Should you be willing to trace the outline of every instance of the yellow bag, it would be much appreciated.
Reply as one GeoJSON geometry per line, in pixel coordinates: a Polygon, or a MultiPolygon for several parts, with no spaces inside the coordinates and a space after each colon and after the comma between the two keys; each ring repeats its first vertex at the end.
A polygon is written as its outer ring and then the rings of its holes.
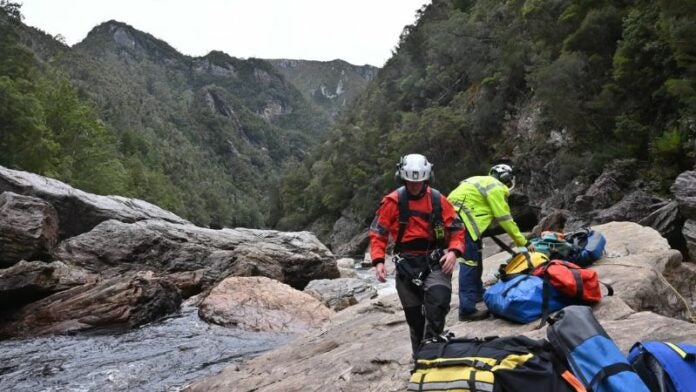
{"type": "Polygon", "coordinates": [[[501,265],[499,269],[500,277],[501,280],[506,281],[520,274],[531,274],[536,268],[549,262],[549,258],[546,254],[539,252],[520,252],[515,255],[506,263],[501,265]]]}

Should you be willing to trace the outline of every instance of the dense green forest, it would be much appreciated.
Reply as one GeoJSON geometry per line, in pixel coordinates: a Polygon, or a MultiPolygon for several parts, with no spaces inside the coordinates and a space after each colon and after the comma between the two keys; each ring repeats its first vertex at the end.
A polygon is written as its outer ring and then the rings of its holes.
{"type": "Polygon", "coordinates": [[[448,193],[464,177],[485,172],[494,159],[511,158],[523,176],[531,170],[544,170],[557,189],[578,176],[596,177],[607,163],[617,159],[636,158],[640,165],[635,175],[658,192],[666,193],[678,172],[693,168],[696,123],[696,2],[689,0],[436,0],[420,9],[416,24],[405,28],[394,54],[374,81],[308,159],[293,165],[283,179],[282,204],[284,215],[279,227],[291,228],[311,227],[326,238],[335,222],[343,214],[367,225],[383,193],[394,188],[393,168],[400,154],[422,152],[435,164],[435,186],[448,193]]]}
{"type": "Polygon", "coordinates": [[[110,21],[95,27],[84,40],[71,48],[50,36],[23,24],[20,5],[2,0],[0,4],[0,165],[53,177],[89,192],[130,196],[147,200],[201,225],[263,227],[271,226],[278,217],[279,172],[286,161],[300,159],[330,124],[328,113],[315,107],[268,62],[260,59],[239,59],[214,51],[201,58],[192,58],[179,53],[166,43],[120,22],[110,21]]]}

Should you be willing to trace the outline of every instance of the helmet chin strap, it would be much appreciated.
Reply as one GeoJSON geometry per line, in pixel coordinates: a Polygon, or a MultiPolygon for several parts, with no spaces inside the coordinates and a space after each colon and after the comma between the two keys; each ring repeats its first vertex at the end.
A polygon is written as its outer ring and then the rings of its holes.
{"type": "Polygon", "coordinates": [[[507,188],[511,191],[513,188],[514,190],[515,184],[515,177],[513,177],[511,181],[511,185],[507,188]]]}

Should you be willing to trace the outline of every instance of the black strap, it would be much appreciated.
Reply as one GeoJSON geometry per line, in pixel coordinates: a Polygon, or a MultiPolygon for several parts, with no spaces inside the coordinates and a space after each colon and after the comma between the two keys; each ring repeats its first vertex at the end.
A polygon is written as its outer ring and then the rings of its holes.
{"type": "Polygon", "coordinates": [[[583,297],[584,293],[583,283],[582,278],[580,272],[576,269],[569,268],[571,272],[572,273],[576,283],[576,292],[575,299],[579,300],[581,301],[583,297]]]}
{"type": "Polygon", "coordinates": [[[419,392],[422,392],[423,390],[424,379],[426,375],[426,373],[422,373],[421,376],[421,378],[419,382],[419,392]]]}
{"type": "Polygon", "coordinates": [[[607,296],[613,296],[614,292],[614,291],[613,287],[609,284],[601,281],[598,281],[607,288],[607,296]]]}
{"type": "Polygon", "coordinates": [[[546,324],[546,320],[549,314],[549,306],[550,288],[550,284],[547,277],[545,273],[544,275],[542,289],[542,314],[540,323],[537,329],[541,328],[546,324]]]}
{"type": "MultiPolygon", "coordinates": [[[[437,226],[444,227],[444,223],[442,217],[441,194],[437,189],[430,188],[431,194],[431,203],[432,209],[431,213],[427,213],[419,211],[414,211],[409,209],[409,196],[406,187],[404,186],[397,189],[399,213],[399,227],[395,243],[394,253],[398,253],[402,250],[401,243],[410,217],[415,216],[419,217],[429,222],[431,232],[437,226]]],[[[438,240],[437,236],[433,233],[437,247],[445,248],[444,238],[438,240]]]]}
{"type": "Polygon", "coordinates": [[[616,363],[603,367],[593,378],[590,382],[588,386],[588,390],[594,390],[594,386],[600,384],[604,379],[621,372],[628,371],[635,372],[632,366],[627,363],[620,362],[622,363],[616,363]]]}
{"type": "Polygon", "coordinates": [[[408,195],[405,186],[403,186],[399,188],[398,187],[397,191],[399,211],[399,228],[398,233],[395,244],[394,251],[396,253],[400,252],[400,247],[406,227],[408,223],[409,215],[410,217],[408,206],[408,195]]]}
{"type": "Polygon", "coordinates": [[[509,246],[501,240],[494,235],[490,235],[491,239],[500,247],[504,250],[513,255],[513,256],[519,253],[515,251],[509,246]]]}
{"type": "Polygon", "coordinates": [[[471,369],[469,378],[468,380],[469,392],[476,392],[478,391],[476,387],[476,370],[472,370],[471,369]]]}

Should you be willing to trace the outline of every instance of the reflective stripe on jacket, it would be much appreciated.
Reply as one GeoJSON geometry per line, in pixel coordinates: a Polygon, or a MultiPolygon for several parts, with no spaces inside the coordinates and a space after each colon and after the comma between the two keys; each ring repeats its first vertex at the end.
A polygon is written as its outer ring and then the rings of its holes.
{"type": "Polygon", "coordinates": [[[475,176],[466,179],[449,194],[448,199],[452,203],[473,239],[477,241],[493,221],[499,224],[513,240],[516,246],[523,246],[528,242],[522,234],[513,219],[507,202],[507,198],[510,192],[507,186],[492,176],[475,176]]]}
{"type": "MultiPolygon", "coordinates": [[[[369,230],[371,260],[384,259],[389,236],[396,240],[399,228],[399,217],[398,194],[396,190],[383,198],[369,230]]],[[[452,205],[443,195],[441,198],[442,218],[445,228],[447,239],[447,249],[457,250],[462,255],[464,251],[464,227],[457,215],[452,205]]],[[[421,216],[413,215],[408,218],[408,222],[401,240],[402,244],[435,244],[429,221],[421,216]]],[[[431,190],[429,185],[424,196],[417,199],[409,199],[409,210],[418,211],[428,214],[432,213],[431,190]]],[[[427,249],[418,250],[404,251],[410,253],[424,253],[427,249]]]]}

